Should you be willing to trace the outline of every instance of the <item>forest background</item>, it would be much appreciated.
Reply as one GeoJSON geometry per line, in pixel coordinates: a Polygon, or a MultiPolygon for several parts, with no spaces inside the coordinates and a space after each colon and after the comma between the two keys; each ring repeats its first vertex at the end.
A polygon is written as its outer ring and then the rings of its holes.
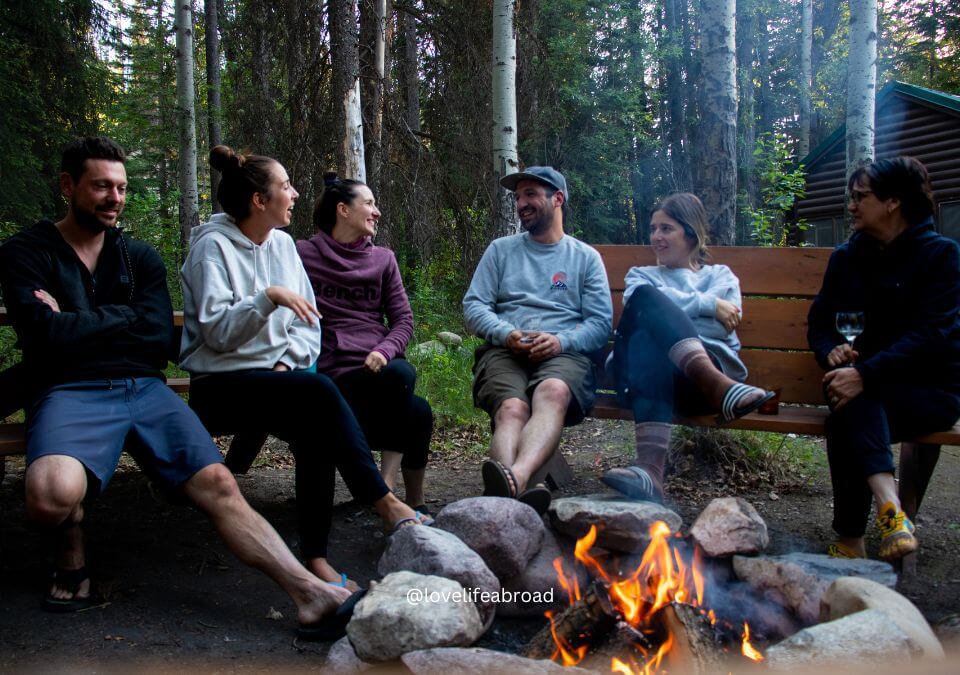
{"type": "MultiPolygon", "coordinates": [[[[492,160],[492,0],[204,0],[203,6],[165,0],[5,0],[0,11],[0,240],[41,217],[60,217],[65,210],[57,184],[60,147],[74,136],[108,134],[128,149],[130,189],[122,225],[160,250],[167,264],[175,305],[181,302],[176,272],[185,254],[180,184],[185,97],[195,108],[199,218],[212,212],[211,173],[206,161],[211,139],[278,158],[301,194],[290,231],[297,239],[312,235],[311,208],[322,187],[322,174],[342,163],[340,94],[343,74],[359,78],[365,173],[382,210],[377,242],[397,251],[422,340],[441,330],[462,330],[459,301],[485,245],[498,234],[496,172],[492,160]],[[193,41],[188,55],[178,50],[175,22],[178,10],[193,41]],[[191,85],[177,94],[177,66],[189,69],[191,85]]],[[[522,0],[515,6],[517,139],[521,165],[549,164],[566,174],[572,195],[567,231],[591,243],[644,243],[651,206],[671,191],[702,192],[717,178],[708,174],[713,144],[704,125],[704,20],[713,0],[522,0]]],[[[804,183],[799,159],[845,121],[849,4],[838,0],[736,0],[735,85],[727,94],[736,98],[736,212],[731,240],[741,244],[769,244],[804,183]],[[811,9],[809,81],[802,71],[803,5],[811,9]]],[[[877,88],[894,79],[951,93],[960,92],[960,0],[884,0],[878,3],[877,88]]],[[[469,350],[418,360],[428,394],[444,420],[476,419],[469,408],[469,350]]],[[[17,359],[8,330],[0,335],[0,366],[17,359]]]]}

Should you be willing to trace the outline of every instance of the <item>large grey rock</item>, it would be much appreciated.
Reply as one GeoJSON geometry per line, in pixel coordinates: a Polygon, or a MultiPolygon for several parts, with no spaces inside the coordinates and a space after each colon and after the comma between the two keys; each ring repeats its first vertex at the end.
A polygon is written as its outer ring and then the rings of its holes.
{"type": "Polygon", "coordinates": [[[371,584],[370,590],[357,605],[346,630],[358,658],[363,661],[374,662],[393,660],[409,652],[437,647],[470,646],[484,631],[477,608],[459,583],[450,579],[402,571],[387,575],[381,582],[371,584]]]}
{"type": "Polygon", "coordinates": [[[945,657],[943,648],[927,621],[916,607],[909,600],[899,593],[868,579],[848,577],[841,577],[830,585],[821,599],[821,621],[834,620],[863,610],[874,609],[884,612],[910,639],[912,644],[921,651],[925,657],[940,659],[945,657]]]}
{"type": "Polygon", "coordinates": [[[373,664],[365,663],[358,658],[352,645],[347,637],[343,637],[332,645],[328,653],[324,664],[323,671],[335,675],[354,675],[372,668],[373,664]]]}
{"type": "Polygon", "coordinates": [[[877,664],[888,668],[894,664],[910,660],[917,652],[906,634],[880,610],[865,610],[837,620],[806,628],[767,650],[765,664],[771,670],[788,670],[801,669],[805,672],[826,668],[825,672],[832,672],[832,667],[838,665],[856,665],[860,671],[866,665],[877,664]]]}
{"type": "Polygon", "coordinates": [[[712,557],[724,557],[736,554],[757,554],[769,545],[769,537],[766,524],[752,505],[740,497],[714,498],[699,515],[691,528],[690,533],[703,550],[706,555],[712,557]]]}
{"type": "Polygon", "coordinates": [[[565,555],[552,531],[546,530],[542,546],[523,572],[503,584],[503,591],[514,595],[510,602],[501,601],[497,608],[498,615],[506,617],[523,618],[541,618],[547,610],[559,611],[569,605],[569,598],[559,581],[554,562],[558,557],[562,559],[564,573],[568,580],[576,579],[581,589],[585,588],[588,581],[587,573],[582,565],[574,564],[572,555],[565,555]],[[531,597],[524,597],[522,593],[528,593],[531,597]],[[536,602],[538,596],[542,601],[536,602]]]}
{"type": "Polygon", "coordinates": [[[578,539],[587,533],[592,524],[598,527],[597,546],[624,552],[635,552],[646,548],[650,540],[649,530],[651,525],[658,520],[665,522],[672,532],[676,532],[683,523],[680,516],[664,506],[651,502],[633,501],[607,494],[595,494],[554,500],[549,510],[550,519],[556,531],[578,539]]]}
{"type": "Polygon", "coordinates": [[[820,611],[820,600],[829,585],[839,577],[848,576],[868,578],[892,589],[896,583],[896,575],[889,563],[863,559],[853,560],[835,559],[825,555],[806,553],[792,553],[788,555],[756,557],[733,556],[733,567],[736,575],[756,590],[795,613],[804,624],[809,625],[818,622],[820,611]]]}
{"type": "Polygon", "coordinates": [[[494,497],[475,497],[457,501],[443,508],[437,516],[433,527],[454,534],[480,556],[489,568],[501,582],[515,577],[525,569],[532,558],[540,549],[545,529],[542,519],[533,508],[514,499],[494,497]]]}
{"type": "Polygon", "coordinates": [[[511,675],[577,675],[592,672],[578,668],[567,668],[548,660],[534,660],[502,652],[479,648],[438,648],[408,653],[402,657],[403,664],[415,675],[450,675],[454,673],[465,675],[507,674],[511,675]]]}
{"type": "MultiPolygon", "coordinates": [[[[465,588],[493,594],[500,590],[500,582],[477,553],[472,550],[454,534],[432,527],[407,527],[401,529],[390,538],[378,564],[378,573],[383,576],[403,570],[425,575],[434,575],[457,581],[465,588]]],[[[490,598],[484,599],[478,592],[476,600],[485,630],[492,623],[496,610],[496,602],[490,598]]]]}
{"type": "Polygon", "coordinates": [[[437,334],[437,340],[447,346],[460,347],[463,343],[463,338],[454,332],[444,331],[437,334]]]}

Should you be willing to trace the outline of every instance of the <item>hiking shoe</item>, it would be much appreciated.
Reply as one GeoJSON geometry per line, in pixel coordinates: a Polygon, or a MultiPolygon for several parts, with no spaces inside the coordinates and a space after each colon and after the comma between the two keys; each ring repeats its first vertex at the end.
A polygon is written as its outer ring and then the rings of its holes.
{"type": "Polygon", "coordinates": [[[918,548],[918,542],[914,534],[915,526],[902,510],[898,510],[892,502],[887,502],[880,509],[876,521],[881,537],[879,553],[880,558],[889,562],[897,560],[914,551],[918,548]]]}

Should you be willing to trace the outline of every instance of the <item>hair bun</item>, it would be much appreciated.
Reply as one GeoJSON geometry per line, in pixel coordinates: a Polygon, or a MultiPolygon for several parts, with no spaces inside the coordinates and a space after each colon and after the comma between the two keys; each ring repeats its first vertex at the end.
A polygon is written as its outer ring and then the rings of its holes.
{"type": "Polygon", "coordinates": [[[210,165],[222,173],[241,168],[244,163],[245,157],[236,153],[229,146],[223,145],[219,145],[210,150],[210,165]]]}
{"type": "Polygon", "coordinates": [[[324,187],[328,187],[337,183],[339,179],[338,175],[336,171],[328,171],[323,174],[324,187]]]}

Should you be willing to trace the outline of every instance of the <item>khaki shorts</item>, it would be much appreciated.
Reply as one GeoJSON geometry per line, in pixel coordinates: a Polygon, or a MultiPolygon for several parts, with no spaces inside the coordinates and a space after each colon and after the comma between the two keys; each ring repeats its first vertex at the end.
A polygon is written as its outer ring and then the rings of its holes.
{"type": "Polygon", "coordinates": [[[484,410],[493,418],[500,405],[507,399],[517,398],[529,404],[534,390],[541,382],[549,378],[561,379],[569,388],[572,395],[564,423],[566,427],[580,423],[593,405],[595,398],[596,381],[594,365],[586,355],[573,352],[564,352],[542,362],[534,363],[525,358],[516,356],[508,348],[482,344],[475,352],[473,396],[475,406],[484,410]]]}

